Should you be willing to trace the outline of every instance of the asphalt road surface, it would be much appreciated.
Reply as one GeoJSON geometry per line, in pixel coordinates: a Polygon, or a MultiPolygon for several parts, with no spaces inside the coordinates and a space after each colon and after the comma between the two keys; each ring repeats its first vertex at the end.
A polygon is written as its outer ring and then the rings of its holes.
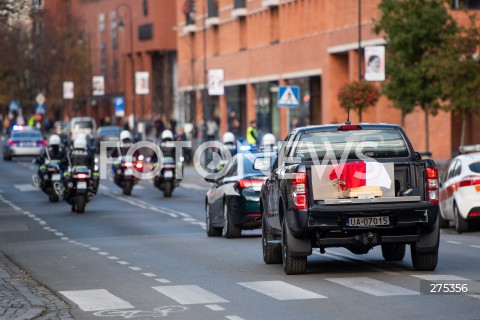
{"type": "Polygon", "coordinates": [[[133,189],[132,196],[123,196],[121,190],[109,180],[101,180],[101,190],[87,206],[85,214],[72,213],[66,202],[50,203],[47,196],[33,186],[31,177],[35,169],[28,158],[0,163],[0,249],[35,278],[58,294],[70,304],[75,319],[154,319],[163,317],[171,319],[228,319],[232,320],[283,319],[480,319],[480,292],[478,282],[480,278],[480,231],[458,235],[452,230],[442,231],[439,264],[435,272],[414,272],[408,252],[403,262],[388,263],[384,261],[378,246],[367,255],[357,256],[344,249],[329,249],[323,256],[317,251],[308,259],[308,274],[297,276],[286,276],[280,265],[267,265],[263,263],[260,230],[245,232],[241,239],[208,238],[205,231],[204,192],[180,187],[174,191],[172,198],[167,199],[148,181],[143,181],[133,189]],[[466,285],[469,291],[462,294],[427,294],[420,286],[423,280],[445,280],[466,285]]]}

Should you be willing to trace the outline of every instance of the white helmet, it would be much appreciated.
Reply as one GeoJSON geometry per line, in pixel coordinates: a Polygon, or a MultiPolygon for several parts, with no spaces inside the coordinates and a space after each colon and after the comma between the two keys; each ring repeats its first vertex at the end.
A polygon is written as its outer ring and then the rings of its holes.
{"type": "Polygon", "coordinates": [[[270,133],[268,133],[264,135],[262,139],[262,145],[267,146],[272,146],[276,144],[276,139],[274,135],[270,133]]]}
{"type": "Polygon", "coordinates": [[[58,135],[54,134],[49,137],[49,145],[60,145],[61,141],[60,137],[58,135]]]}
{"type": "Polygon", "coordinates": [[[235,135],[231,132],[225,132],[223,135],[222,139],[223,143],[235,143],[235,135]]]}
{"type": "Polygon", "coordinates": [[[167,129],[168,130],[164,130],[161,135],[161,139],[164,140],[169,139],[173,140],[173,135],[172,131],[171,131],[167,129]]]}
{"type": "Polygon", "coordinates": [[[122,131],[121,132],[119,138],[122,141],[126,139],[130,139],[131,141],[132,137],[131,139],[131,134],[128,130],[124,130],[122,131]]]}
{"type": "Polygon", "coordinates": [[[82,149],[86,150],[87,148],[87,143],[85,135],[79,135],[75,138],[73,146],[75,150],[76,149],[82,149]]]}

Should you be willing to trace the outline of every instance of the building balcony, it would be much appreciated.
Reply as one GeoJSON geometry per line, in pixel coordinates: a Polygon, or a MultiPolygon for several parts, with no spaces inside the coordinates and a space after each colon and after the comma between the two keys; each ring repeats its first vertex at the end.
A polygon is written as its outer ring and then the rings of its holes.
{"type": "Polygon", "coordinates": [[[185,33],[193,33],[197,31],[196,25],[194,24],[188,24],[184,26],[183,31],[185,33]]]}

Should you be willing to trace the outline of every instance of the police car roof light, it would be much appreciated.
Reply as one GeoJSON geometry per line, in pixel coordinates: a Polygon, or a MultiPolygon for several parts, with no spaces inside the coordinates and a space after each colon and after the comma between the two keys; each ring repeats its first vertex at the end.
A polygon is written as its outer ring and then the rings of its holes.
{"type": "Polygon", "coordinates": [[[476,144],[478,145],[470,145],[460,146],[459,149],[459,153],[462,154],[472,153],[476,152],[480,152],[480,144],[476,144]]]}

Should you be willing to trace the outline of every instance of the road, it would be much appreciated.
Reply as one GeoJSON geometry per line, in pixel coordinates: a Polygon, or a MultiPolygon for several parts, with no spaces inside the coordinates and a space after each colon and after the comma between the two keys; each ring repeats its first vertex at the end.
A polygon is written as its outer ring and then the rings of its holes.
{"type": "Polygon", "coordinates": [[[383,261],[380,250],[376,248],[366,255],[357,256],[344,249],[330,249],[323,255],[317,252],[309,258],[307,275],[287,276],[280,265],[265,265],[262,259],[260,230],[248,231],[239,239],[210,238],[206,236],[204,218],[204,192],[185,188],[176,189],[172,198],[167,199],[148,181],[142,181],[133,191],[130,197],[123,196],[120,189],[108,180],[101,180],[101,192],[86,206],[86,213],[81,215],[70,212],[70,206],[65,203],[48,203],[48,197],[32,185],[31,178],[34,168],[28,159],[0,163],[0,250],[71,305],[71,313],[75,319],[155,319],[161,317],[172,319],[228,319],[232,320],[277,319],[480,319],[480,291],[472,280],[480,280],[478,269],[480,262],[480,231],[458,235],[452,230],[442,230],[439,263],[435,272],[416,272],[412,270],[409,252],[402,262],[388,263],[383,261]],[[471,289],[470,294],[456,295],[430,295],[420,292],[420,279],[441,279],[465,281],[471,289]]]}

